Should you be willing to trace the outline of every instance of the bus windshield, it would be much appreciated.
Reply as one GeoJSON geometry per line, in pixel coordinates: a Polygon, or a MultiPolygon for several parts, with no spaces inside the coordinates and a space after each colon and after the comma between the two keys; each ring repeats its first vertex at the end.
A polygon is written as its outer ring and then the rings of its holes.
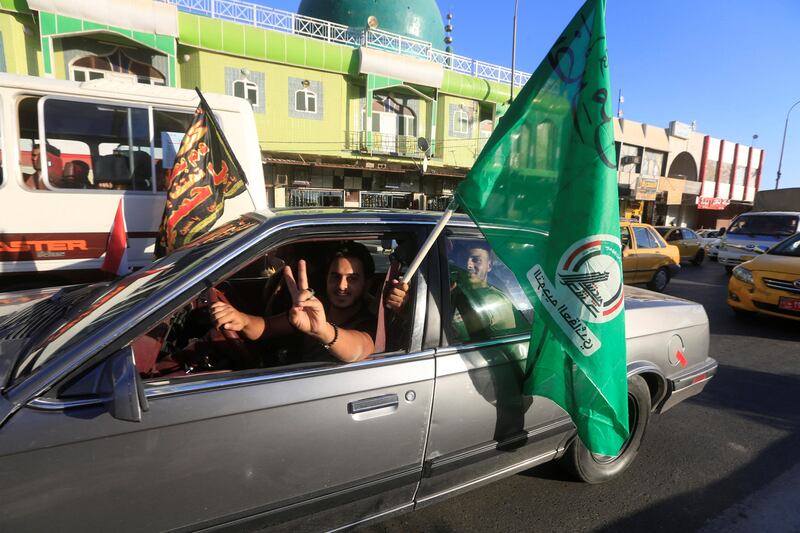
{"type": "Polygon", "coordinates": [[[772,215],[764,214],[762,215],[753,215],[741,216],[730,226],[729,234],[757,235],[780,236],[787,236],[792,235],[798,231],[798,215],[772,215]]]}

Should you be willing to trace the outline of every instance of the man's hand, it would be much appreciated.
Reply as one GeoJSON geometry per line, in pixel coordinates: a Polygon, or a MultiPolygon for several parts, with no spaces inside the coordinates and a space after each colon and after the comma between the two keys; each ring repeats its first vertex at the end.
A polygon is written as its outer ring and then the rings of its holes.
{"type": "Polygon", "coordinates": [[[297,330],[314,337],[323,342],[330,342],[334,336],[333,327],[328,323],[322,302],[314,296],[314,292],[308,288],[306,264],[305,260],[299,260],[297,268],[297,281],[289,266],[284,267],[284,275],[287,286],[294,304],[287,314],[290,324],[297,330]]]}
{"type": "Polygon", "coordinates": [[[409,288],[409,284],[394,278],[386,288],[384,296],[384,306],[395,313],[399,314],[407,301],[409,288]]]}
{"type": "Polygon", "coordinates": [[[237,332],[243,331],[250,324],[249,315],[240,312],[230,305],[222,302],[217,302],[211,305],[211,315],[214,321],[215,327],[237,332]]]}

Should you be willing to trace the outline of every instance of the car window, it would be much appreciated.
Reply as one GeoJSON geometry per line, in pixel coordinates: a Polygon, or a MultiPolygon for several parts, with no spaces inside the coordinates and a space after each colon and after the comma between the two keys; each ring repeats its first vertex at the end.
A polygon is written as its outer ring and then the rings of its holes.
{"type": "Polygon", "coordinates": [[[647,249],[658,248],[658,245],[652,235],[648,231],[646,227],[638,226],[634,226],[633,229],[638,249],[647,249]]]}
{"type": "Polygon", "coordinates": [[[697,239],[698,237],[692,230],[683,228],[685,229],[681,229],[683,236],[684,239],[697,239]]]}
{"type": "Polygon", "coordinates": [[[657,247],[662,248],[666,248],[667,244],[663,238],[652,228],[648,228],[648,230],[654,243],[655,243],[657,247]]]}
{"type": "Polygon", "coordinates": [[[476,237],[456,237],[447,239],[448,268],[450,285],[450,319],[443,320],[448,330],[448,336],[459,341],[485,340],[530,331],[533,310],[531,305],[510,269],[495,255],[485,239],[476,237]]]}
{"type": "Polygon", "coordinates": [[[630,229],[626,226],[620,226],[620,235],[621,243],[623,247],[630,247],[630,229]]]}
{"type": "MultiPolygon", "coordinates": [[[[667,242],[672,242],[681,240],[683,237],[680,229],[675,229],[677,230],[670,231],[665,237],[667,242]]],[[[664,233],[661,234],[664,235],[664,233]]]]}
{"type": "Polygon", "coordinates": [[[133,342],[137,368],[142,378],[157,383],[223,373],[259,373],[344,365],[332,348],[344,330],[369,335],[375,348],[367,358],[407,352],[411,333],[416,275],[400,312],[389,311],[382,303],[384,284],[388,274],[396,278],[415,253],[416,246],[413,234],[392,232],[379,237],[343,239],[341,235],[289,243],[267,251],[213,287],[198,294],[188,303],[133,342]],[[288,266],[301,289],[300,260],[305,264],[308,291],[299,295],[306,301],[317,300],[335,334],[331,341],[319,339],[294,325],[289,314],[295,304],[283,269],[288,266]],[[262,329],[256,337],[238,329],[236,335],[217,327],[218,301],[225,305],[223,313],[237,313],[250,322],[259,321],[262,329]],[[337,253],[347,260],[348,272],[328,267],[338,260],[337,253]],[[342,319],[333,319],[337,312],[342,319]]]}

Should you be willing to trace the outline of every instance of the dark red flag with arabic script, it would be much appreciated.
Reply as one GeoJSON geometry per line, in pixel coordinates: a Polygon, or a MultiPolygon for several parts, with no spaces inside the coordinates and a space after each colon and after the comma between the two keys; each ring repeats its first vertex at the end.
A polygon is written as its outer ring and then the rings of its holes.
{"type": "Polygon", "coordinates": [[[188,244],[209,230],[223,213],[225,200],[237,196],[246,190],[247,182],[244,172],[231,150],[206,101],[198,89],[200,101],[191,124],[184,136],[176,156],[174,165],[167,179],[167,198],[155,251],[156,257],[161,257],[184,245],[188,244]]]}

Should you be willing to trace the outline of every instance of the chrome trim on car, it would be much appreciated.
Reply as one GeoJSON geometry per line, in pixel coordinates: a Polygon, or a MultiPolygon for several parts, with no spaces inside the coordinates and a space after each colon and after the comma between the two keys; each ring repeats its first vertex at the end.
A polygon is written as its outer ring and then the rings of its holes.
{"type": "Polygon", "coordinates": [[[790,281],[771,278],[762,278],[763,283],[770,288],[781,290],[789,292],[796,294],[800,294],[800,286],[797,281],[794,282],[790,281]]]}
{"type": "Polygon", "coordinates": [[[478,350],[489,347],[501,346],[508,344],[513,344],[521,342],[526,342],[530,340],[530,334],[528,333],[496,339],[467,344],[462,344],[455,346],[449,346],[436,349],[434,354],[437,356],[445,356],[467,351],[478,350]]]}
{"type": "Polygon", "coordinates": [[[411,354],[372,359],[345,365],[289,371],[263,375],[234,377],[228,378],[212,378],[207,380],[184,383],[159,384],[145,383],[145,393],[148,399],[156,399],[169,396],[198,392],[208,390],[233,387],[302,378],[324,374],[335,373],[376,366],[382,366],[427,359],[434,355],[434,350],[427,350],[411,354]]]}
{"type": "Polygon", "coordinates": [[[39,397],[32,400],[27,403],[27,407],[48,411],[59,411],[70,408],[91,406],[98,405],[103,405],[109,401],[111,397],[91,398],[64,400],[39,397]]]}

